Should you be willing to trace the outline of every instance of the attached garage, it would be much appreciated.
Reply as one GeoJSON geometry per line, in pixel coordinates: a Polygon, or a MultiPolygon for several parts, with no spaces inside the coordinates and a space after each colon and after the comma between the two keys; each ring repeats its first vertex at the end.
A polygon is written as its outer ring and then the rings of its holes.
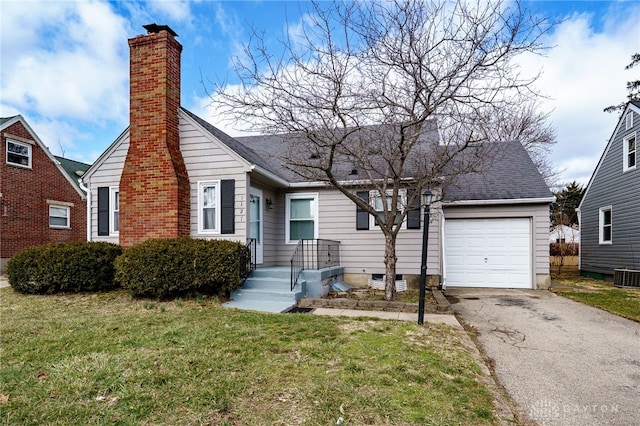
{"type": "Polygon", "coordinates": [[[529,288],[533,288],[532,255],[532,229],[531,218],[498,218],[476,219],[446,219],[444,233],[445,246],[444,250],[445,282],[446,287],[529,288]]]}

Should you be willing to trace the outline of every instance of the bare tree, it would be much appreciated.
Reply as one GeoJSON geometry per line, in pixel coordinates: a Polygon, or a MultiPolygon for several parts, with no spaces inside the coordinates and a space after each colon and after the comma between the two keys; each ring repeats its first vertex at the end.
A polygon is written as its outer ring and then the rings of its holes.
{"type": "Polygon", "coordinates": [[[306,178],[323,182],[341,192],[363,211],[374,216],[385,239],[386,299],[395,300],[396,238],[408,213],[421,207],[421,193],[428,188],[437,191],[460,174],[478,172],[490,150],[477,148],[488,142],[487,129],[496,113],[517,111],[538,96],[530,87],[537,76],[525,76],[514,60],[523,53],[541,53],[540,37],[549,26],[545,21],[527,13],[518,3],[489,2],[392,0],[381,2],[353,2],[313,3],[300,31],[289,33],[273,51],[263,35],[255,33],[235,67],[242,84],[234,86],[219,84],[213,97],[217,110],[243,124],[243,128],[263,134],[294,133],[300,135],[284,159],[285,167],[306,178]],[[371,191],[369,197],[357,196],[361,190],[371,191]]]}
{"type": "Polygon", "coordinates": [[[488,141],[519,141],[527,151],[550,188],[556,186],[559,175],[559,171],[554,168],[547,156],[553,146],[557,142],[555,129],[550,123],[550,113],[541,111],[538,103],[534,100],[518,108],[508,109],[498,109],[485,118],[484,130],[488,141]]]}
{"type": "MultiPolygon", "coordinates": [[[[614,105],[609,106],[604,109],[605,112],[616,112],[622,113],[624,109],[629,101],[640,101],[640,79],[635,80],[627,81],[626,87],[628,92],[627,96],[627,100],[621,103],[614,105]]],[[[640,53],[634,53],[631,57],[631,61],[626,67],[625,65],[625,70],[629,70],[639,65],[640,65],[640,53]]]]}

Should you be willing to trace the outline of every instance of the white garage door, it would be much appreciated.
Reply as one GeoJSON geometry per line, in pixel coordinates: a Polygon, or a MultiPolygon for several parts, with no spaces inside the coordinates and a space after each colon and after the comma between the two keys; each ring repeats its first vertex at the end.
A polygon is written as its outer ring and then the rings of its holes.
{"type": "Polygon", "coordinates": [[[445,221],[445,262],[447,287],[483,287],[506,288],[532,288],[531,227],[529,218],[512,218],[508,219],[450,219],[445,221]]]}

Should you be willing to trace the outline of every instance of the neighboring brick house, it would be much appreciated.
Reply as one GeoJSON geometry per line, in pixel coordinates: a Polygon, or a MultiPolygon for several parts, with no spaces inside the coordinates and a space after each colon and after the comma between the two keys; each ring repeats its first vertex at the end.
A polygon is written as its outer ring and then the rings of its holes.
{"type": "Polygon", "coordinates": [[[54,157],[21,115],[0,119],[0,138],[2,142],[3,159],[0,163],[0,273],[5,273],[8,258],[25,248],[51,242],[86,241],[86,195],[79,185],[77,180],[90,165],[58,157],[54,157]]]}

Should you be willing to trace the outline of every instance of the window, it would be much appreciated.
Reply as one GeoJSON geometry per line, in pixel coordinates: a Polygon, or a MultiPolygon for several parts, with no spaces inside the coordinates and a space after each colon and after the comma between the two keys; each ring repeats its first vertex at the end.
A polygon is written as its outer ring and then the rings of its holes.
{"type": "Polygon", "coordinates": [[[30,168],[31,166],[31,146],[27,144],[20,143],[15,141],[7,140],[6,156],[6,160],[7,164],[17,165],[18,166],[30,168]]]}
{"type": "Polygon", "coordinates": [[[633,134],[629,135],[623,139],[623,156],[624,154],[623,163],[623,171],[633,170],[636,168],[637,158],[637,149],[636,136],[634,132],[633,134]]]}
{"type": "Polygon", "coordinates": [[[633,126],[633,112],[629,111],[631,112],[628,112],[625,118],[625,130],[630,130],[633,126]]]}
{"type": "Polygon", "coordinates": [[[286,242],[291,243],[303,239],[314,239],[318,238],[318,193],[302,193],[298,194],[286,194],[286,242]]]}
{"type": "Polygon", "coordinates": [[[219,201],[219,191],[220,189],[218,181],[198,182],[198,222],[199,232],[204,233],[218,233],[219,231],[220,216],[219,201]]]}
{"type": "Polygon", "coordinates": [[[70,208],[66,206],[54,205],[49,205],[49,226],[53,228],[70,228],[70,208]]]}
{"type": "Polygon", "coordinates": [[[612,210],[611,206],[606,207],[600,208],[599,213],[599,230],[600,228],[599,237],[599,244],[612,244],[612,210]]]}
{"type": "Polygon", "coordinates": [[[109,204],[110,208],[110,212],[109,214],[111,218],[110,225],[110,234],[119,234],[119,188],[113,187],[110,190],[110,202],[109,204]]]}
{"type": "MultiPolygon", "coordinates": [[[[370,228],[379,227],[379,223],[384,223],[384,218],[383,214],[384,210],[383,201],[378,191],[372,191],[370,194],[370,199],[374,208],[378,213],[377,217],[371,216],[370,228]]],[[[398,195],[397,204],[397,211],[394,220],[395,225],[399,225],[406,201],[406,190],[400,190],[398,195]]],[[[388,192],[386,199],[386,207],[388,211],[391,209],[391,203],[392,199],[391,192],[388,192]]],[[[401,224],[402,228],[400,229],[406,229],[406,221],[401,224]]]]}

